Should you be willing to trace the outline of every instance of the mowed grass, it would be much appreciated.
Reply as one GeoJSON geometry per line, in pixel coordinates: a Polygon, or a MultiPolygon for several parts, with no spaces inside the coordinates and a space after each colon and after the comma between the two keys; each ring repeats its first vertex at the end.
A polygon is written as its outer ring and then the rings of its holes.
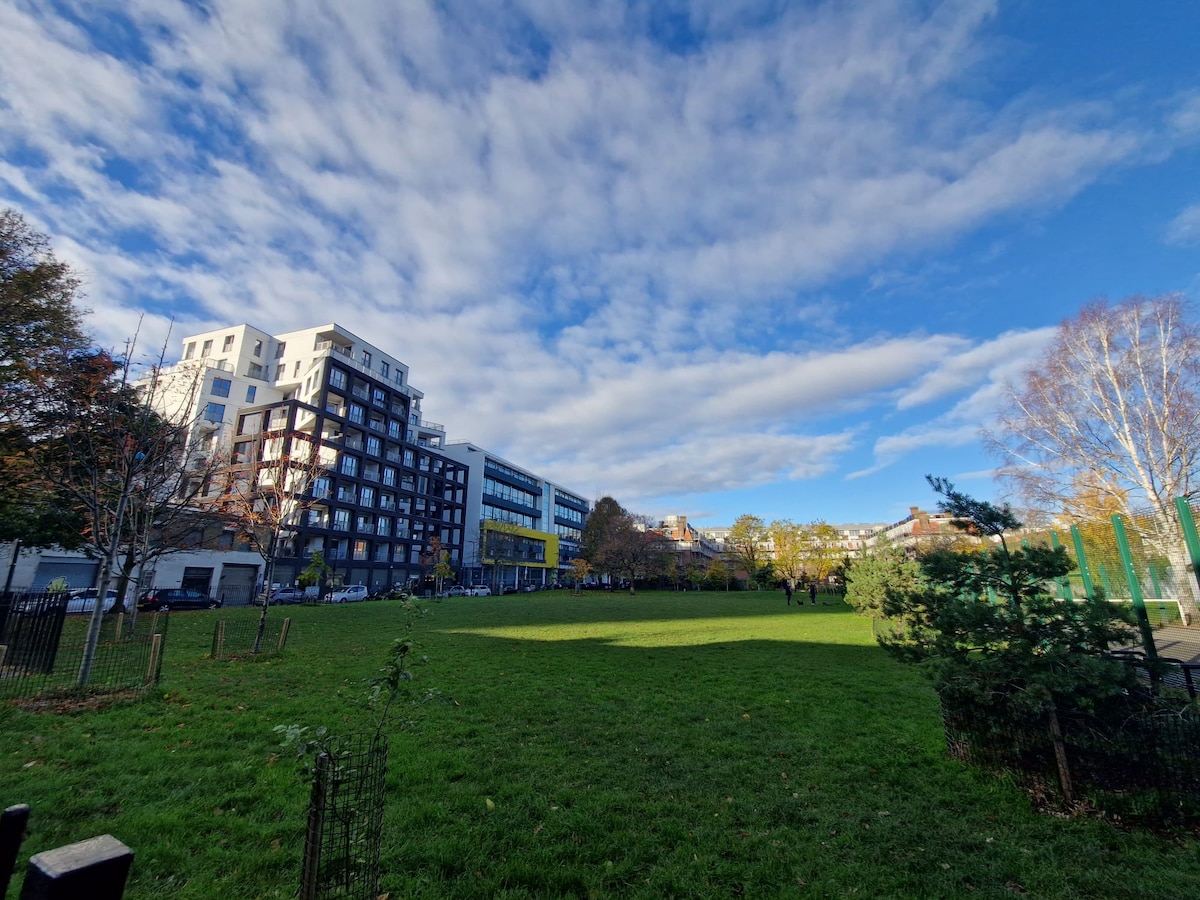
{"type": "MultiPolygon", "coordinates": [[[[841,605],[788,607],[775,593],[540,594],[431,602],[416,631],[427,664],[416,668],[416,687],[440,690],[444,699],[398,710],[414,727],[392,730],[380,888],[401,897],[999,897],[1200,898],[1200,848],[1194,840],[1122,832],[1099,820],[1042,817],[1008,780],[974,771],[946,758],[935,695],[918,673],[889,659],[872,642],[870,624],[841,605]]],[[[275,611],[294,620],[286,655],[248,660],[206,660],[216,619],[255,615],[251,610],[173,614],[162,689],[141,703],[61,715],[0,709],[0,803],[30,803],[33,829],[21,856],[107,831],[137,850],[128,897],[292,897],[298,888],[308,786],[271,729],[291,722],[349,732],[370,727],[368,715],[354,703],[402,627],[401,609],[387,602],[275,611]]]]}

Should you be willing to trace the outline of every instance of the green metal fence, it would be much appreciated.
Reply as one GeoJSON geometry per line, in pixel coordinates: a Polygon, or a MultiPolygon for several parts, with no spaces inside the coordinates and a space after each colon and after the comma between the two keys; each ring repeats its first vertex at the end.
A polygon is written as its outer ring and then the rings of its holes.
{"type": "Polygon", "coordinates": [[[1095,602],[1100,600],[1131,604],[1144,636],[1153,628],[1168,625],[1192,625],[1200,621],[1197,610],[1200,599],[1200,547],[1195,522],[1195,510],[1181,498],[1170,509],[1157,513],[1148,512],[1130,516],[1113,515],[1108,519],[1090,521],[1028,534],[1025,543],[1066,547],[1078,564],[1070,575],[1049,587],[1059,598],[1095,602]]]}

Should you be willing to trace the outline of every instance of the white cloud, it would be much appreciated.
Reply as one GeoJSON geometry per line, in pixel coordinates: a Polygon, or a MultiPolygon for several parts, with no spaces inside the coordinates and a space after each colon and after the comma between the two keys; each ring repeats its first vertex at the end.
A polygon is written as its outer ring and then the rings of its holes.
{"type": "Polygon", "coordinates": [[[64,253],[88,272],[94,326],[110,346],[132,333],[144,309],[143,342],[161,342],[173,314],[176,333],[243,320],[278,332],[334,319],[410,363],[433,418],[523,464],[642,497],[829,474],[865,438],[849,417],[922,410],[932,421],[875,442],[876,456],[889,458],[961,434],[986,411],[991,391],[1045,336],[1018,330],[986,342],[857,319],[852,307],[817,295],[832,281],[886,264],[890,255],[953,239],[999,215],[1064,201],[1107,169],[1135,156],[1142,140],[1117,122],[1089,123],[1065,110],[1005,109],[982,115],[962,80],[987,55],[983,37],[997,4],[831,4],[772,12],[769,4],[696,3],[689,21],[706,39],[675,53],[646,37],[647,6],[517,3],[501,12],[470,5],[215,0],[201,8],[145,0],[97,2],[75,10],[96,34],[25,2],[0,8],[0,156],[29,162],[0,164],[0,193],[47,222],[64,253]],[[144,49],[123,56],[98,37],[109,19],[126,22],[144,49]]]}
{"type": "Polygon", "coordinates": [[[1186,208],[1173,218],[1166,228],[1166,239],[1168,243],[1187,246],[1200,243],[1200,203],[1186,208]]]}

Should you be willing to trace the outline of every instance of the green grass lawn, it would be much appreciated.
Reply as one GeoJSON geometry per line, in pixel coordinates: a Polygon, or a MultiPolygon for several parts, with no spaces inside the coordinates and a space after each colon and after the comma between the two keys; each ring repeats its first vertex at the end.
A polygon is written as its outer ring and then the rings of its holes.
{"type": "MultiPolygon", "coordinates": [[[[416,685],[452,698],[398,711],[414,727],[392,730],[381,888],[393,897],[778,897],[783,896],[1200,898],[1200,844],[1120,831],[1101,821],[1040,816],[1010,781],[973,771],[945,758],[936,697],[918,673],[889,659],[872,642],[870,624],[840,605],[786,607],[781,593],[585,594],[554,593],[431,602],[416,634],[429,663],[416,669],[416,685]]],[[[61,715],[0,709],[0,804],[29,803],[34,813],[22,856],[107,831],[137,851],[128,897],[292,897],[298,886],[308,786],[271,728],[293,722],[346,732],[368,728],[368,715],[354,703],[402,627],[399,607],[387,602],[271,611],[294,618],[286,655],[248,660],[206,660],[216,619],[256,615],[252,610],[173,613],[161,690],[140,703],[61,715]]]]}

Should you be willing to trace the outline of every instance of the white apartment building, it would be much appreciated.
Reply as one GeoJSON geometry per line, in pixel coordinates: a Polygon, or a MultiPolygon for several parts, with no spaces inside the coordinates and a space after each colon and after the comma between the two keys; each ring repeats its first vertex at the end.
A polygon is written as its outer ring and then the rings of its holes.
{"type": "Polygon", "coordinates": [[[275,582],[292,584],[314,552],[320,551],[340,581],[377,588],[418,582],[426,573],[431,542],[435,537],[455,565],[461,563],[467,469],[442,454],[444,427],[421,417],[422,393],[410,385],[408,365],[335,323],[275,335],[244,323],[184,337],[180,363],[159,373],[154,402],[161,413],[192,425],[192,455],[201,459],[223,447],[237,454],[265,454],[268,443],[302,436],[316,442],[329,471],[312,488],[319,501],[292,529],[276,561],[275,582]]]}

